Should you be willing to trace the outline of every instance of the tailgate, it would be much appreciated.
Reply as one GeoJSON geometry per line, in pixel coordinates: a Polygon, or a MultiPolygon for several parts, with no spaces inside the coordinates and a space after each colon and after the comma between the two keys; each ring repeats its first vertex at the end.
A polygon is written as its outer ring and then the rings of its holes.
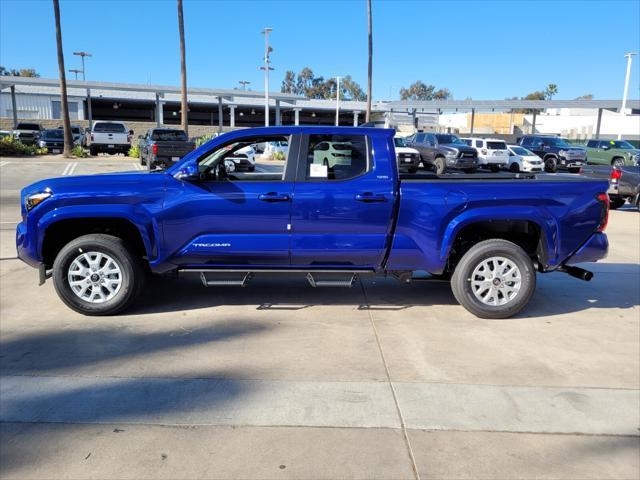
{"type": "Polygon", "coordinates": [[[97,132],[92,133],[93,138],[92,143],[99,144],[118,144],[116,145],[128,144],[129,142],[127,133],[119,133],[97,132]]]}
{"type": "Polygon", "coordinates": [[[181,142],[177,141],[173,142],[163,142],[157,141],[156,144],[158,146],[158,150],[157,157],[182,157],[193,150],[193,143],[189,142],[181,142]]]}

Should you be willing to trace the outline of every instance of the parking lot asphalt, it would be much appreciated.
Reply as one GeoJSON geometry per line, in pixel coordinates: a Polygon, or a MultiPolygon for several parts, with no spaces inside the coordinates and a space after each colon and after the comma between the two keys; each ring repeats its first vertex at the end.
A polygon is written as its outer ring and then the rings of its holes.
{"type": "Polygon", "coordinates": [[[14,229],[19,217],[18,194],[21,187],[42,177],[139,169],[135,158],[102,157],[69,161],[60,158],[0,159],[0,478],[404,478],[639,478],[640,470],[640,214],[628,208],[612,212],[609,226],[610,254],[604,262],[584,266],[597,273],[589,284],[561,274],[538,275],[538,288],[529,307],[513,320],[479,320],[457,305],[447,283],[416,283],[406,287],[388,279],[363,279],[350,289],[311,289],[302,278],[256,278],[245,288],[203,288],[197,279],[153,279],[134,308],[125,315],[104,318],[84,317],[63,306],[50,283],[37,287],[37,272],[15,259],[14,229]]]}

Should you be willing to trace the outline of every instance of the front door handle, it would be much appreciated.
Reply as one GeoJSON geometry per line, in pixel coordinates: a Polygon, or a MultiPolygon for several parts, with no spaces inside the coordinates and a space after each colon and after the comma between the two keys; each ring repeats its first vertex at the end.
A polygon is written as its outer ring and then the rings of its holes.
{"type": "Polygon", "coordinates": [[[380,194],[374,194],[370,192],[364,192],[366,193],[356,194],[355,198],[357,202],[358,201],[366,203],[378,203],[387,202],[387,196],[380,194]]]}
{"type": "Polygon", "coordinates": [[[286,194],[279,194],[275,192],[271,192],[264,194],[260,194],[258,197],[259,200],[267,202],[286,202],[290,201],[290,196],[286,194]]]}

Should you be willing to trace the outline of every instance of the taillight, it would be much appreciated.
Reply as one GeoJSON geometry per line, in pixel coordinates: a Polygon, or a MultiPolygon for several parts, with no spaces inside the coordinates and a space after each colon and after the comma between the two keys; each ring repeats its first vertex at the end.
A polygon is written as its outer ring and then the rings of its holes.
{"type": "Polygon", "coordinates": [[[618,169],[614,168],[611,172],[610,179],[615,182],[616,181],[620,179],[622,175],[622,171],[618,169]]]}
{"type": "Polygon", "coordinates": [[[157,144],[153,144],[152,147],[152,151],[153,155],[157,155],[158,153],[158,146],[157,144]]]}
{"type": "Polygon", "coordinates": [[[91,136],[91,140],[93,143],[94,139],[94,135],[92,132],[91,136]]]}
{"type": "Polygon", "coordinates": [[[602,205],[601,212],[601,216],[599,225],[597,229],[598,232],[603,232],[606,228],[608,223],[609,215],[610,201],[609,197],[607,193],[601,193],[596,196],[596,198],[602,205]]]}

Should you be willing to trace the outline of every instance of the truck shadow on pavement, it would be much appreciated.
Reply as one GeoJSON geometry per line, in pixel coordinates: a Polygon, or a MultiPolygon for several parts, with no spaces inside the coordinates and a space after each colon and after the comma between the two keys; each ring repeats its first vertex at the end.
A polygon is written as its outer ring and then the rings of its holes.
{"type": "MultiPolygon", "coordinates": [[[[162,378],[127,376],[95,376],[96,365],[123,360],[130,366],[140,365],[147,358],[163,353],[170,361],[172,348],[184,354],[185,349],[225,342],[233,338],[258,334],[271,327],[238,319],[232,323],[194,329],[165,330],[157,333],[138,333],[119,326],[111,328],[54,330],[0,342],[0,371],[2,375],[0,411],[0,436],[0,478],[26,467],[32,468],[49,463],[47,456],[52,451],[46,443],[73,433],[74,424],[85,423],[110,424],[130,424],[121,428],[134,429],[136,424],[198,424],[208,419],[214,423],[224,424],[234,403],[256,391],[260,384],[240,380],[241,372],[214,366],[189,371],[189,378],[182,378],[167,365],[162,378]],[[44,438],[33,425],[43,423],[60,425],[44,438]]],[[[112,428],[102,432],[107,435],[124,431],[112,428]]],[[[51,472],[51,479],[63,474],[51,472]]]]}
{"type": "MultiPolygon", "coordinates": [[[[402,284],[391,278],[377,277],[362,277],[350,288],[311,288],[303,277],[271,277],[258,275],[245,288],[231,287],[206,287],[194,276],[178,279],[152,277],[143,295],[128,313],[132,315],[144,315],[230,305],[255,305],[256,310],[303,310],[312,306],[353,305],[362,310],[397,311],[420,307],[432,307],[458,305],[447,282],[415,282],[408,285],[402,284]]],[[[539,274],[537,278],[537,289],[530,305],[514,318],[541,317],[573,313],[593,308],[631,308],[640,305],[640,266],[636,264],[607,263],[598,265],[594,279],[590,282],[584,282],[562,273],[539,274]]],[[[467,314],[461,306],[460,311],[467,314]]]]}

